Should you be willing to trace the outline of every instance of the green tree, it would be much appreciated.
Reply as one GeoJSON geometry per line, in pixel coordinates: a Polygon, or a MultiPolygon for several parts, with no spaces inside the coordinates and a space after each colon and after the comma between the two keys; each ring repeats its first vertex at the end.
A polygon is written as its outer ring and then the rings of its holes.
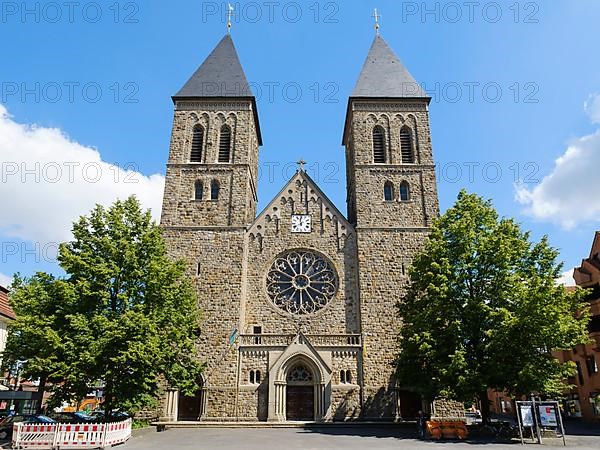
{"type": "MultiPolygon", "coordinates": [[[[10,369],[19,368],[14,375],[20,378],[40,380],[39,392],[42,396],[47,382],[60,382],[67,368],[66,350],[60,331],[67,326],[70,307],[74,302],[72,285],[45,273],[38,273],[28,279],[15,275],[12,285],[11,303],[17,318],[9,324],[9,335],[3,357],[3,367],[10,369]]],[[[37,408],[41,408],[40,401],[37,408]]]]}
{"type": "Polygon", "coordinates": [[[441,395],[467,402],[477,397],[482,401],[482,413],[487,421],[489,410],[486,391],[490,388],[519,396],[531,393],[560,394],[566,387],[564,380],[573,373],[572,364],[561,364],[552,354],[552,350],[567,349],[587,341],[588,311],[582,299],[583,290],[570,293],[556,283],[562,267],[556,261],[559,252],[549,246],[546,236],[537,243],[530,242],[530,233],[522,231],[512,219],[499,218],[491,202],[461,190],[456,204],[436,222],[422,252],[415,257],[410,273],[410,285],[405,297],[398,306],[403,325],[400,332],[401,350],[397,359],[397,376],[403,385],[410,386],[429,399],[441,395]]]}
{"type": "MultiPolygon", "coordinates": [[[[87,216],[81,217],[73,226],[73,241],[60,245],[58,261],[67,275],[65,279],[53,282],[68,286],[66,293],[49,298],[48,312],[60,311],[61,320],[47,323],[47,328],[56,334],[58,352],[49,352],[61,364],[55,375],[62,381],[54,387],[53,404],[64,400],[81,399],[100,381],[104,386],[105,409],[123,408],[135,411],[155,404],[161,379],[187,393],[194,391],[203,367],[196,357],[196,338],[199,328],[199,314],[195,293],[185,272],[184,261],[172,262],[168,257],[160,229],[152,220],[149,211],[142,212],[138,201],[132,196],[125,201],[116,201],[108,210],[99,205],[87,216]]],[[[16,311],[24,315],[16,321],[26,321],[39,314],[34,305],[28,308],[20,304],[23,289],[30,289],[29,284],[17,288],[12,300],[16,311]]],[[[35,359],[28,355],[25,365],[26,369],[35,359]]],[[[17,333],[11,333],[9,340],[17,341],[17,333]]],[[[10,348],[18,347],[16,341],[10,348]]]]}

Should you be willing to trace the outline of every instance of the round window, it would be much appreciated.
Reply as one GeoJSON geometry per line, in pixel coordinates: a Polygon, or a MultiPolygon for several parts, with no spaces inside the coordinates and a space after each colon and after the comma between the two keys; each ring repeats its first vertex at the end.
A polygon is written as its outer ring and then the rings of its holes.
{"type": "Polygon", "coordinates": [[[278,256],[268,271],[266,282],[267,295],[276,306],[289,313],[296,315],[303,315],[315,313],[326,306],[337,292],[337,278],[332,264],[324,257],[316,252],[304,250],[290,250],[278,256]]]}

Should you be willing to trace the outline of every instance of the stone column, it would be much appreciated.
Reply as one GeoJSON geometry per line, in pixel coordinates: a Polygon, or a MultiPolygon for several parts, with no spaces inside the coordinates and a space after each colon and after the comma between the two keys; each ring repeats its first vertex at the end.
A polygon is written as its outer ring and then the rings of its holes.
{"type": "Polygon", "coordinates": [[[160,417],[159,420],[162,421],[173,422],[177,421],[178,411],[178,405],[179,391],[174,389],[170,389],[166,391],[165,400],[164,416],[160,417]]]}
{"type": "Polygon", "coordinates": [[[320,421],[324,419],[325,413],[325,383],[319,383],[315,385],[315,420],[320,421]]]}
{"type": "Polygon", "coordinates": [[[277,421],[286,421],[286,382],[276,381],[275,384],[275,413],[277,421]]]}

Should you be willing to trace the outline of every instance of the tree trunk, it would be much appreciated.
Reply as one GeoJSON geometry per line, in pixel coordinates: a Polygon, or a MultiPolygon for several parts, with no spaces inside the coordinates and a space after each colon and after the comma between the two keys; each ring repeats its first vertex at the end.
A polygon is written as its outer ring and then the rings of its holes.
{"type": "Polygon", "coordinates": [[[488,424],[490,421],[490,402],[488,398],[487,391],[486,389],[479,394],[479,398],[481,406],[481,410],[480,411],[482,416],[482,420],[483,424],[488,424]]]}
{"type": "Polygon", "coordinates": [[[41,415],[43,406],[42,408],[45,389],[47,382],[47,376],[43,375],[44,376],[40,376],[40,380],[38,388],[38,393],[39,399],[37,404],[36,413],[41,415]]]}

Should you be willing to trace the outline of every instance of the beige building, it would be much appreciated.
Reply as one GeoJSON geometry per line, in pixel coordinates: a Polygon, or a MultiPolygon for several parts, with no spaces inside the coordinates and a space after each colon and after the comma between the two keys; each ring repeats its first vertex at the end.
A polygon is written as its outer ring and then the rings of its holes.
{"type": "Polygon", "coordinates": [[[591,318],[589,326],[590,342],[585,345],[579,345],[568,351],[558,352],[556,356],[562,361],[574,361],[577,368],[577,374],[568,381],[575,386],[567,395],[566,408],[567,415],[573,417],[580,417],[587,421],[600,423],[600,285],[600,232],[596,232],[589,257],[582,260],[581,266],[575,269],[573,276],[578,286],[591,290],[587,297],[591,312],[591,318]]]}
{"type": "Polygon", "coordinates": [[[164,407],[166,420],[233,420],[254,421],[382,419],[413,418],[421,405],[419,398],[394,380],[393,367],[399,323],[394,306],[404,293],[412,257],[421,247],[439,211],[428,112],[430,100],[383,39],[375,37],[348,104],[343,136],[346,152],[347,218],[327,197],[299,164],[297,172],[263,210],[257,215],[258,152],[262,142],[257,106],[230,36],[226,35],[173,99],[175,108],[161,223],[171,256],[186,259],[198,293],[202,314],[199,357],[208,364],[196,397],[181,397],[177,391],[167,391],[164,407]]]}

